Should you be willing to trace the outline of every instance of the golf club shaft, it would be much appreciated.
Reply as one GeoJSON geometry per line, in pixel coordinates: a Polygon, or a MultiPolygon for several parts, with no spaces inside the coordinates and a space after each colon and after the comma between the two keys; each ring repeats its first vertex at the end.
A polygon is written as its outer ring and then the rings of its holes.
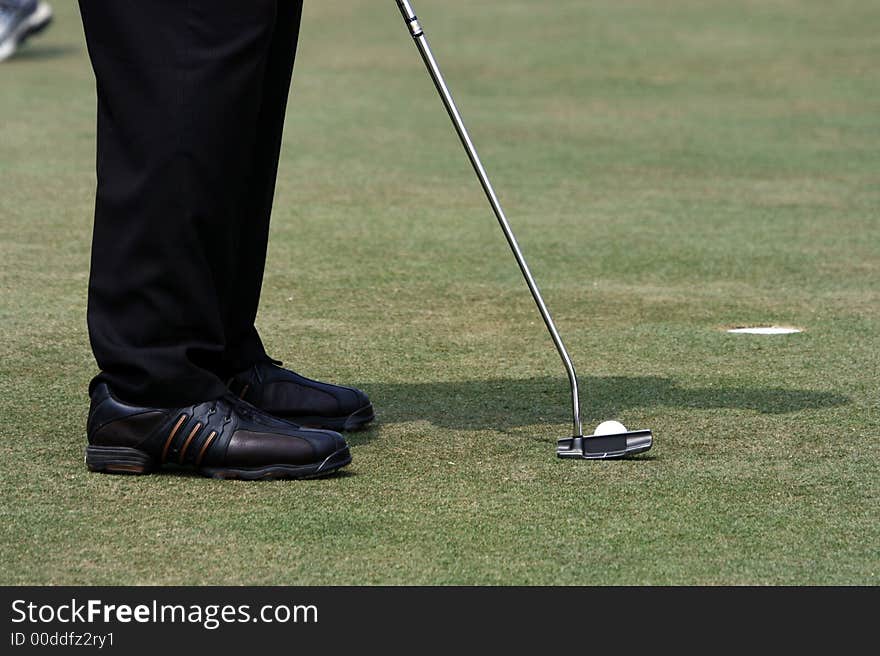
{"type": "Polygon", "coordinates": [[[458,134],[511,249],[558,352],[565,366],[571,387],[574,436],[583,436],[580,414],[578,382],[575,370],[567,351],[510,226],[493,187],[431,50],[422,28],[411,5],[408,0],[396,0],[399,8],[458,134]]]}

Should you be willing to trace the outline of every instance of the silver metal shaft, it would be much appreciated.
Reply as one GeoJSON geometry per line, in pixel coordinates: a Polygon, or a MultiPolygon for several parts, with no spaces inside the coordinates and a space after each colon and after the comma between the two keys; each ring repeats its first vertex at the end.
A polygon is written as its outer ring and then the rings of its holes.
{"type": "Polygon", "coordinates": [[[578,381],[573,364],[510,226],[486,171],[482,163],[448,87],[444,79],[413,8],[408,0],[396,0],[399,8],[458,134],[511,249],[558,352],[563,362],[570,382],[572,401],[573,427],[575,437],[583,435],[580,415],[578,381]]]}

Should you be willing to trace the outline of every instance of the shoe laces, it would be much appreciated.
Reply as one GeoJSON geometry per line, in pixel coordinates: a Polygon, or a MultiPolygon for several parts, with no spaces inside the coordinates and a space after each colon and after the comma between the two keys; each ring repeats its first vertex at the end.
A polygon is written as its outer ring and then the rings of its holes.
{"type": "Polygon", "coordinates": [[[230,420],[233,413],[236,413],[246,419],[250,420],[254,418],[256,413],[256,408],[250,404],[231,393],[227,393],[221,398],[228,406],[227,410],[226,421],[230,420]]]}
{"type": "Polygon", "coordinates": [[[210,402],[210,405],[207,410],[202,419],[205,425],[209,424],[212,417],[219,411],[225,411],[223,418],[223,425],[228,424],[231,420],[234,413],[238,410],[238,414],[244,416],[242,409],[233,402],[234,397],[228,394],[210,402]]]}

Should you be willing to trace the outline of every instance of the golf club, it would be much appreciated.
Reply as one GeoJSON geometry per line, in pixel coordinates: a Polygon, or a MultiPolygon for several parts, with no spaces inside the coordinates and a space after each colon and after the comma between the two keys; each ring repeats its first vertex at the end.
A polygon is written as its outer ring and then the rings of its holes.
{"type": "Polygon", "coordinates": [[[432,52],[416,14],[408,0],[397,0],[397,4],[464,147],[525,280],[567,372],[571,390],[573,425],[573,437],[558,439],[557,454],[560,458],[603,459],[619,458],[647,451],[652,446],[653,438],[650,430],[628,431],[620,422],[602,422],[592,436],[584,436],[581,419],[577,376],[572,362],[517,242],[496,194],[432,52]]]}

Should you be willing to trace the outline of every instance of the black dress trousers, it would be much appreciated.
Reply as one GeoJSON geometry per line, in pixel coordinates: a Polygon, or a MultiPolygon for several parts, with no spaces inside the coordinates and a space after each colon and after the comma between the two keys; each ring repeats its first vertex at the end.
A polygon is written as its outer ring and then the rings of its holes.
{"type": "Polygon", "coordinates": [[[79,0],[89,53],[96,78],[98,103],[96,204],[88,301],[89,335],[100,373],[93,383],[104,380],[121,399],[142,405],[173,407],[213,399],[225,392],[224,378],[267,357],[254,325],[261,288],[280,145],[302,9],[302,0],[79,0]]]}

